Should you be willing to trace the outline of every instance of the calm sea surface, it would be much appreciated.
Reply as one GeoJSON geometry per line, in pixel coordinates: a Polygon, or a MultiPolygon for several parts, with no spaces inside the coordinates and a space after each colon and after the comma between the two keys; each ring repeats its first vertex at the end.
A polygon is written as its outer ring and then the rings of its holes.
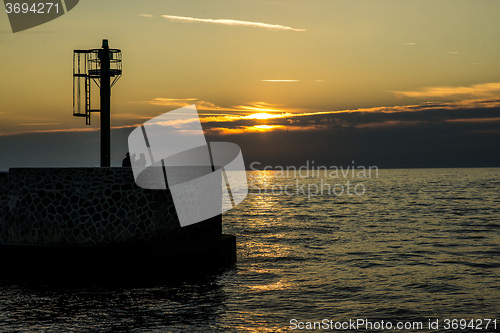
{"type": "MultiPolygon", "coordinates": [[[[488,169],[414,169],[380,170],[369,177],[346,177],[334,178],[332,174],[302,171],[302,175],[275,171],[253,171],[248,173],[249,195],[244,202],[224,215],[224,231],[238,236],[238,263],[235,267],[217,275],[149,286],[80,287],[29,286],[8,284],[0,285],[0,332],[66,332],[79,331],[102,332],[289,331],[291,323],[319,321],[325,319],[340,322],[365,318],[376,325],[381,322],[423,322],[424,330],[401,330],[419,332],[428,331],[428,320],[439,320],[439,332],[456,332],[461,330],[445,329],[445,319],[493,319],[500,332],[500,168],[488,169]]],[[[487,330],[483,320],[481,332],[492,331],[492,322],[487,330]]],[[[380,329],[365,330],[361,328],[352,331],[384,331],[380,329]]]]}

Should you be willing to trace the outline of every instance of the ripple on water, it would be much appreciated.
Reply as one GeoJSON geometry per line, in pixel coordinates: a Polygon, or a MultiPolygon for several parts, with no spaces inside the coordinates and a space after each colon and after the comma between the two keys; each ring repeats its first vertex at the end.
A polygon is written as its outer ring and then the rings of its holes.
{"type": "MultiPolygon", "coordinates": [[[[464,318],[499,317],[500,300],[498,296],[500,259],[500,214],[500,169],[417,169],[413,170],[380,170],[379,178],[365,179],[366,195],[361,197],[313,197],[260,195],[255,191],[238,207],[224,214],[224,230],[238,236],[238,262],[236,267],[220,274],[145,286],[140,285],[66,288],[50,286],[0,285],[0,331],[49,331],[142,332],[243,331],[276,332],[289,331],[289,319],[307,320],[365,318],[376,320],[410,320],[425,321],[429,318],[464,318]]],[[[248,177],[257,184],[284,185],[293,181],[269,172],[249,172],[248,177]]],[[[318,181],[312,177],[307,182],[318,181]]]]}

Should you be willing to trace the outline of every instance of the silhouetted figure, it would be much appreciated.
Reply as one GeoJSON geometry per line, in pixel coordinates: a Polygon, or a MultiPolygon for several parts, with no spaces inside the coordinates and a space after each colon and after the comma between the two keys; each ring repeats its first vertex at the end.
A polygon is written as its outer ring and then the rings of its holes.
{"type": "Polygon", "coordinates": [[[131,167],[131,163],[130,154],[127,152],[125,157],[122,162],[122,167],[131,167]]]}
{"type": "Polygon", "coordinates": [[[137,161],[137,165],[140,166],[145,166],[146,164],[146,162],[145,155],[142,153],[141,152],[139,160],[137,161]]]}

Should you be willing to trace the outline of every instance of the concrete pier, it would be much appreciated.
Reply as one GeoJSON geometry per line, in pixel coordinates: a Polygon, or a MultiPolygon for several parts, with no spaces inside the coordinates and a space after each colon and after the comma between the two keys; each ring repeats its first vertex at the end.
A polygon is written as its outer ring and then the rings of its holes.
{"type": "Polygon", "coordinates": [[[180,227],[171,195],[168,190],[152,190],[139,188],[135,183],[130,168],[14,168],[0,175],[0,254],[4,260],[2,274],[16,272],[26,274],[39,271],[58,270],[80,275],[90,271],[101,274],[106,271],[127,273],[137,269],[143,272],[173,274],[182,271],[230,265],[236,261],[236,244],[234,235],[222,235],[222,217],[218,216],[184,228],[180,227]]]}

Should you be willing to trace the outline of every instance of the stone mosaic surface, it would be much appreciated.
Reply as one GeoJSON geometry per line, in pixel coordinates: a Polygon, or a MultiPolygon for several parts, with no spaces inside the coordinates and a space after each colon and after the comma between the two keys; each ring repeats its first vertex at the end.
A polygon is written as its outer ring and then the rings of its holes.
{"type": "Polygon", "coordinates": [[[116,244],[173,242],[191,239],[213,237],[221,234],[221,216],[187,227],[180,227],[169,190],[150,190],[137,187],[130,168],[15,168],[6,173],[0,173],[0,243],[63,245],[105,245],[116,244]]]}

